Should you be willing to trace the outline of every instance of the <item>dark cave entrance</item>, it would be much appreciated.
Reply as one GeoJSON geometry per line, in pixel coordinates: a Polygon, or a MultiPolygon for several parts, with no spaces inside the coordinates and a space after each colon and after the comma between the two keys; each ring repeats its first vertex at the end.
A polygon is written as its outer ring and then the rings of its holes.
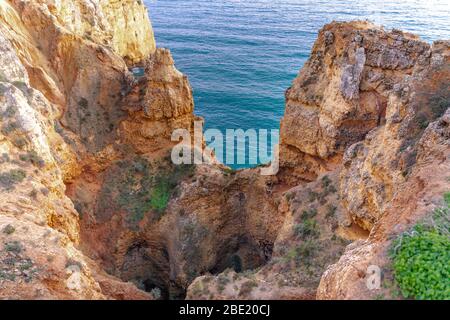
{"type": "Polygon", "coordinates": [[[219,274],[227,269],[231,269],[237,273],[249,270],[254,270],[266,264],[271,258],[273,247],[273,243],[265,242],[259,243],[245,235],[231,240],[219,248],[217,256],[222,258],[217,261],[214,267],[209,270],[209,273],[214,275],[219,274]]]}
{"type": "Polygon", "coordinates": [[[270,259],[273,247],[272,243],[258,243],[246,236],[242,236],[222,242],[216,254],[217,260],[213,266],[208,270],[200,271],[201,266],[195,265],[195,272],[189,276],[188,282],[182,284],[178,281],[174,281],[170,265],[174,263],[170,261],[169,255],[166,249],[160,248],[144,248],[145,244],[135,245],[128,250],[125,269],[134,265],[133,271],[134,275],[129,274],[126,278],[138,284],[141,289],[152,293],[159,292],[159,299],[170,300],[185,300],[187,289],[194,279],[205,274],[217,275],[230,268],[237,273],[256,269],[266,264],[270,259]],[[153,255],[147,253],[152,251],[153,255]]]}

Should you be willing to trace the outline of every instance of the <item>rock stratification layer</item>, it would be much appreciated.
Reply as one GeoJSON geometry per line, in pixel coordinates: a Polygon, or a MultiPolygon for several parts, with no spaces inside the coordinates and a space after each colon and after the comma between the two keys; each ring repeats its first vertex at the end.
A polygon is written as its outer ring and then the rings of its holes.
{"type": "Polygon", "coordinates": [[[146,8],[141,1],[36,1],[11,0],[0,3],[0,297],[25,299],[141,299],[164,298],[239,299],[334,299],[371,298],[376,294],[366,288],[366,268],[372,264],[388,269],[387,251],[392,239],[442,203],[442,194],[449,190],[449,85],[450,79],[449,42],[442,41],[429,45],[413,35],[394,30],[389,32],[367,22],[331,23],[320,31],[311,56],[286,93],[286,112],[281,124],[280,173],[274,176],[261,176],[259,168],[234,171],[220,164],[186,165],[176,166],[170,161],[171,135],[174,129],[193,131],[195,119],[192,92],[187,77],[178,71],[168,50],[156,47],[146,8]]]}

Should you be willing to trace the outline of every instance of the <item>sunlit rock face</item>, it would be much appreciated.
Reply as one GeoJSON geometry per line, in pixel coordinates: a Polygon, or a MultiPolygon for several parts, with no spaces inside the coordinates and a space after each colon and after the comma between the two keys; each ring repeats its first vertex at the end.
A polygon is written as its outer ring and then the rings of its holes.
{"type": "Polygon", "coordinates": [[[392,239],[421,219],[430,215],[436,207],[443,204],[442,195],[449,190],[449,127],[448,123],[450,66],[448,41],[438,41],[430,45],[419,40],[416,36],[398,31],[389,32],[366,22],[330,23],[322,29],[312,51],[311,57],[286,93],[286,112],[281,124],[281,170],[278,176],[278,186],[287,189],[277,209],[286,216],[275,243],[271,260],[262,268],[250,273],[238,274],[229,270],[215,277],[208,276],[197,278],[189,288],[187,297],[193,299],[362,299],[373,299],[376,294],[392,299],[389,289],[380,289],[375,293],[366,287],[368,266],[377,266],[383,270],[389,270],[388,250],[392,239]],[[296,188],[288,187],[300,183],[296,188]]]}
{"type": "Polygon", "coordinates": [[[127,63],[146,59],[155,53],[155,45],[145,7],[136,1],[100,1],[2,1],[0,5],[1,95],[0,115],[1,123],[0,144],[1,162],[0,185],[0,209],[1,283],[0,298],[57,299],[97,299],[114,298],[148,299],[152,296],[139,290],[135,286],[108,275],[94,262],[79,250],[80,236],[79,215],[70,198],[65,195],[67,183],[75,179],[84,171],[82,163],[89,155],[105,148],[113,140],[109,137],[103,138],[106,128],[120,117],[111,110],[120,107],[120,91],[128,71],[127,63]],[[73,111],[80,120],[84,104],[99,123],[84,125],[71,119],[68,114],[73,111]],[[124,35],[139,25],[132,36],[124,35]],[[110,95],[116,90],[116,98],[110,95]]]}
{"type": "MultiPolygon", "coordinates": [[[[450,190],[449,174],[450,164],[450,127],[449,116],[450,44],[447,40],[433,43],[429,53],[423,63],[415,67],[411,75],[397,84],[389,98],[386,115],[386,125],[371,131],[363,141],[354,145],[347,150],[344,157],[344,167],[341,173],[341,188],[342,202],[355,222],[362,227],[371,231],[370,236],[366,241],[358,242],[348,247],[344,255],[324,273],[318,291],[318,299],[373,299],[374,293],[368,289],[365,279],[358,270],[365,270],[372,265],[378,266],[383,270],[389,270],[390,262],[388,255],[392,239],[422,219],[429,219],[436,208],[443,206],[443,195],[450,190]]],[[[393,298],[389,288],[382,288],[376,292],[386,298],[393,298]]]]}
{"type": "Polygon", "coordinates": [[[0,298],[26,299],[150,299],[154,298],[263,299],[370,298],[354,265],[362,270],[370,263],[385,264],[388,239],[424,215],[441,200],[437,199],[449,185],[449,118],[448,112],[449,42],[424,43],[415,36],[397,31],[388,32],[367,22],[333,23],[322,28],[309,60],[286,93],[286,113],[281,125],[281,172],[275,176],[262,176],[259,168],[234,171],[220,164],[174,166],[168,155],[176,142],[171,141],[172,130],[182,128],[192,133],[195,119],[193,97],[187,77],[177,70],[169,50],[156,47],[146,8],[141,1],[29,1],[0,1],[0,298]]]}
{"type": "Polygon", "coordinates": [[[309,59],[286,93],[286,108],[284,117],[281,123],[281,165],[287,172],[287,182],[296,178],[310,180],[325,171],[335,168],[341,161],[344,151],[352,144],[363,139],[369,131],[385,122],[387,102],[394,86],[410,75],[415,67],[425,64],[430,54],[430,46],[411,34],[399,32],[387,32],[379,27],[366,22],[354,22],[350,23],[333,23],[326,26],[319,32],[318,38],[313,48],[309,59]]]}

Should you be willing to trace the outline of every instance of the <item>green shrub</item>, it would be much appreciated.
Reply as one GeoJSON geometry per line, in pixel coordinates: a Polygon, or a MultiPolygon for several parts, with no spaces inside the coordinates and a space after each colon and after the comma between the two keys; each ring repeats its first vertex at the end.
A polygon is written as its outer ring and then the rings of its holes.
{"type": "Polygon", "coordinates": [[[327,209],[326,216],[327,219],[333,218],[335,216],[337,209],[337,207],[333,205],[329,205],[327,209]]]}
{"type": "Polygon", "coordinates": [[[22,245],[17,241],[13,241],[11,242],[7,242],[4,247],[6,251],[11,252],[18,253],[16,254],[21,253],[22,249],[22,245]]]}
{"type": "Polygon", "coordinates": [[[20,155],[19,158],[20,160],[25,162],[29,162],[38,167],[41,168],[45,166],[45,161],[36,153],[37,152],[33,150],[25,154],[20,155]]]}
{"type": "Polygon", "coordinates": [[[315,257],[319,251],[320,247],[321,247],[320,243],[316,240],[307,239],[303,241],[298,245],[293,247],[285,254],[284,259],[285,262],[294,261],[297,263],[300,263],[305,266],[310,266],[315,257]]]}
{"type": "Polygon", "coordinates": [[[159,300],[161,297],[161,289],[160,289],[156,287],[154,288],[149,292],[153,295],[154,299],[159,300]]]}
{"type": "Polygon", "coordinates": [[[24,259],[26,260],[22,260],[18,267],[19,267],[19,270],[24,271],[31,269],[33,266],[33,262],[29,259],[24,259]]]}
{"type": "Polygon", "coordinates": [[[308,219],[303,222],[303,223],[299,224],[294,227],[294,231],[295,235],[301,239],[304,239],[308,237],[317,238],[320,234],[319,228],[316,221],[312,219],[308,219]]]}
{"type": "Polygon", "coordinates": [[[446,192],[444,195],[444,200],[448,207],[449,206],[450,208],[450,192],[446,192]]]}
{"type": "Polygon", "coordinates": [[[393,243],[391,250],[391,256],[393,263],[394,276],[404,298],[427,299],[443,299],[447,300],[450,299],[450,215],[450,200],[446,192],[444,199],[446,203],[445,207],[437,209],[432,216],[430,221],[424,221],[418,224],[411,230],[399,236],[393,243]]]}
{"type": "Polygon", "coordinates": [[[15,232],[15,228],[11,225],[10,224],[6,225],[3,229],[3,233],[9,235],[15,232]]]}
{"type": "Polygon", "coordinates": [[[314,191],[309,191],[308,195],[310,203],[311,202],[313,202],[319,198],[319,193],[318,193],[314,191]]]}
{"type": "Polygon", "coordinates": [[[325,188],[327,188],[331,183],[332,182],[330,178],[326,175],[321,179],[322,183],[322,187],[325,188]]]}
{"type": "Polygon", "coordinates": [[[294,200],[295,194],[294,192],[288,192],[290,193],[286,193],[286,199],[289,201],[291,201],[293,198],[294,200]]]}
{"type": "Polygon", "coordinates": [[[152,164],[147,159],[140,157],[136,158],[117,162],[117,166],[113,167],[111,171],[108,172],[97,204],[96,217],[100,221],[109,219],[114,212],[123,211],[127,213],[127,221],[132,228],[135,228],[139,222],[143,220],[147,213],[150,213],[150,217],[155,220],[159,219],[163,214],[179,182],[193,172],[195,166],[162,166],[159,164],[152,164]]]}
{"type": "Polygon", "coordinates": [[[163,212],[166,208],[168,204],[171,194],[171,189],[169,183],[165,180],[160,179],[156,185],[153,189],[151,195],[150,204],[151,208],[159,212],[163,212]]]}
{"type": "Polygon", "coordinates": [[[15,275],[8,272],[7,272],[0,270],[0,279],[3,279],[11,281],[15,281],[15,275]]]}
{"type": "Polygon", "coordinates": [[[450,242],[448,238],[435,232],[423,231],[416,235],[409,237],[404,237],[400,250],[395,254],[393,267],[396,280],[400,287],[402,294],[405,298],[430,299],[450,299],[450,273],[449,269],[450,263],[450,242]]]}
{"type": "Polygon", "coordinates": [[[309,210],[305,210],[303,211],[301,216],[301,220],[304,220],[313,218],[317,215],[317,211],[316,209],[313,209],[309,210]]]}
{"type": "Polygon", "coordinates": [[[15,184],[20,183],[25,179],[26,175],[24,171],[19,169],[15,169],[5,173],[1,173],[0,176],[0,186],[8,190],[14,188],[15,184]]]}
{"type": "Polygon", "coordinates": [[[230,282],[230,279],[225,275],[222,274],[218,276],[217,280],[220,285],[225,286],[230,282]]]}
{"type": "Polygon", "coordinates": [[[434,96],[430,101],[430,106],[433,119],[436,119],[442,116],[449,107],[450,109],[450,97],[447,92],[447,95],[438,96],[434,96]]]}
{"type": "Polygon", "coordinates": [[[429,124],[429,121],[426,114],[422,113],[419,113],[416,117],[416,122],[419,128],[423,130],[427,128],[429,124]]]}
{"type": "Polygon", "coordinates": [[[225,290],[225,286],[219,283],[217,285],[217,290],[220,294],[221,293],[225,290]]]}
{"type": "Polygon", "coordinates": [[[317,247],[316,243],[313,241],[309,240],[300,244],[297,248],[297,253],[303,260],[305,264],[309,264],[309,260],[308,259],[315,255],[317,247]]]}

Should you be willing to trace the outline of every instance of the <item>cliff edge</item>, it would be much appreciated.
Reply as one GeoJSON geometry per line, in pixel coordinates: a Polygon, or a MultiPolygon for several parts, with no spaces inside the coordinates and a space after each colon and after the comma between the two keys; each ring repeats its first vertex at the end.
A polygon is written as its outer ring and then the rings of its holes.
{"type": "Polygon", "coordinates": [[[9,0],[0,2],[0,285],[0,298],[35,299],[286,299],[355,299],[393,296],[390,288],[369,289],[367,268],[377,265],[387,277],[393,276],[390,250],[396,238],[446,205],[444,198],[450,189],[449,124],[450,42],[441,40],[429,45],[414,35],[396,30],[389,31],[367,22],[329,23],[320,32],[309,59],[286,93],[286,109],[281,125],[280,172],[273,176],[262,176],[259,168],[234,171],[220,164],[174,165],[168,156],[175,143],[170,139],[174,129],[193,130],[195,120],[192,90],[186,77],[176,69],[169,50],[156,47],[148,13],[142,1],[44,1],[9,0]]]}

